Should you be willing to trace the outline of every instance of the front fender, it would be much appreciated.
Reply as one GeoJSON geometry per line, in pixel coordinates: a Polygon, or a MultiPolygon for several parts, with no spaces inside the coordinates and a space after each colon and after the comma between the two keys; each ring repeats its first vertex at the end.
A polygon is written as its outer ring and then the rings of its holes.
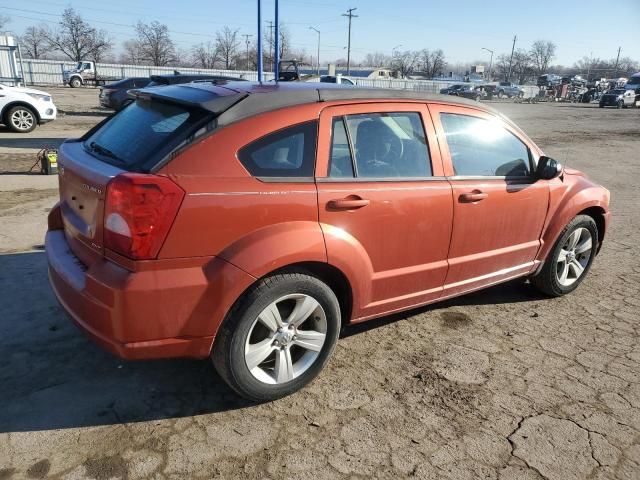
{"type": "Polygon", "coordinates": [[[584,210],[595,207],[601,210],[604,215],[605,224],[608,218],[609,204],[609,191],[600,186],[594,184],[582,177],[562,193],[559,189],[551,192],[551,199],[547,225],[542,234],[542,245],[536,259],[543,261],[547,257],[563,230],[570,221],[584,210]]]}

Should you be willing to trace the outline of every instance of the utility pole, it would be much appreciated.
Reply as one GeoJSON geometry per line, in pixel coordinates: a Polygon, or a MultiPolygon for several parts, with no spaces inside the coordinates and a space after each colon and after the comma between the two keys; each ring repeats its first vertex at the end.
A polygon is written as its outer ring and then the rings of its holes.
{"type": "Polygon", "coordinates": [[[615,66],[615,76],[618,77],[618,68],[620,55],[621,51],[621,47],[618,48],[618,49],[616,61],[615,66]]]}
{"type": "Polygon", "coordinates": [[[510,82],[511,80],[512,64],[515,47],[516,39],[517,41],[517,36],[514,35],[512,49],[509,65],[509,68],[507,81],[510,82]]]}
{"type": "Polygon", "coordinates": [[[353,14],[352,12],[356,10],[358,8],[351,8],[347,10],[347,13],[341,15],[349,18],[348,35],[348,45],[347,50],[348,48],[347,61],[347,75],[350,75],[350,61],[351,39],[351,26],[352,18],[357,18],[358,16],[353,14]]]}
{"type": "Polygon", "coordinates": [[[320,73],[320,40],[321,32],[317,29],[313,27],[310,26],[309,29],[313,30],[318,34],[317,53],[317,74],[319,77],[320,73]]]}
{"type": "Polygon", "coordinates": [[[246,51],[246,70],[248,71],[250,70],[249,65],[250,60],[249,59],[249,47],[250,43],[249,38],[253,36],[254,35],[248,34],[244,34],[241,36],[245,37],[246,51]]]}
{"type": "Polygon", "coordinates": [[[261,4],[261,0],[258,0],[257,3],[257,55],[257,76],[258,82],[262,82],[263,64],[262,34],[262,23],[261,4]]]}
{"type": "Polygon", "coordinates": [[[269,42],[269,46],[270,70],[273,71],[273,36],[274,22],[272,21],[267,21],[269,30],[270,30],[269,42]]]}

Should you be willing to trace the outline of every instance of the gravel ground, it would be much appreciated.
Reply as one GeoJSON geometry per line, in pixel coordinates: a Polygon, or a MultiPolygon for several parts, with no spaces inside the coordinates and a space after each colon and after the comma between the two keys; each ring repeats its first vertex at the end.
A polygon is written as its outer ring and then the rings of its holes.
{"type": "MultiPolygon", "coordinates": [[[[638,340],[640,313],[640,259],[634,252],[640,230],[640,214],[637,207],[640,154],[640,110],[601,110],[592,105],[522,105],[499,103],[498,108],[516,121],[549,155],[585,171],[612,191],[613,221],[603,249],[584,284],[572,295],[557,299],[542,298],[527,284],[513,282],[446,302],[347,329],[327,369],[311,386],[290,397],[264,405],[250,405],[236,398],[220,380],[209,363],[184,360],[124,363],[96,348],[73,327],[57,305],[47,285],[44,254],[38,249],[46,223],[44,210],[56,200],[51,186],[32,187],[12,179],[19,197],[8,195],[8,177],[0,177],[0,249],[25,252],[0,255],[0,433],[0,479],[21,478],[274,478],[375,478],[626,479],[640,478],[640,346],[638,340]],[[6,245],[7,218],[32,220],[38,227],[6,245]]],[[[61,138],[74,129],[65,117],[36,131],[40,138],[61,138]]],[[[11,138],[0,131],[0,161],[11,165],[11,138]]],[[[73,95],[85,95],[92,90],[76,90],[73,95]]]]}

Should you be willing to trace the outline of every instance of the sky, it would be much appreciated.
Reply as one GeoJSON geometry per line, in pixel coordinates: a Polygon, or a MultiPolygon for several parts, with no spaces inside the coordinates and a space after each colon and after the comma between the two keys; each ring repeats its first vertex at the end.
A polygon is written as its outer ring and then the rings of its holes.
{"type": "MultiPolygon", "coordinates": [[[[488,63],[490,54],[481,47],[493,50],[495,54],[510,53],[514,36],[518,36],[515,47],[528,49],[536,39],[552,40],[557,46],[557,54],[554,64],[571,65],[584,56],[615,58],[618,47],[622,47],[621,55],[640,60],[640,0],[618,0],[608,3],[591,0],[532,1],[512,0],[437,1],[433,0],[280,0],[280,19],[288,28],[294,48],[315,56],[318,35],[309,26],[321,31],[321,62],[346,57],[348,19],[341,15],[355,6],[352,28],[352,56],[356,61],[369,52],[379,51],[388,54],[394,50],[442,49],[450,63],[482,61],[488,63]]],[[[257,0],[108,0],[101,2],[90,0],[0,0],[0,13],[11,18],[8,29],[18,35],[28,26],[44,22],[54,28],[64,7],[72,6],[96,27],[106,30],[115,40],[115,53],[119,52],[123,41],[134,37],[133,25],[139,20],[146,22],[155,20],[167,24],[177,47],[188,51],[193,44],[213,40],[216,30],[226,26],[257,37],[257,0]]],[[[274,0],[262,0],[264,21],[273,20],[274,0]]]]}

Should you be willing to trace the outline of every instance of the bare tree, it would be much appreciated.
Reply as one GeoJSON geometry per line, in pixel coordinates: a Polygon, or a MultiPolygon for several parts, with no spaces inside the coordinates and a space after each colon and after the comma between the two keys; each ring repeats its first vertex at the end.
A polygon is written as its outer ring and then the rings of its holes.
{"type": "Polygon", "coordinates": [[[524,84],[526,80],[535,75],[535,67],[530,53],[522,49],[519,49],[514,52],[511,73],[512,77],[517,79],[519,84],[524,84]]]}
{"type": "Polygon", "coordinates": [[[5,15],[0,15],[0,31],[2,31],[5,27],[11,20],[10,17],[9,17],[5,15]]]}
{"type": "Polygon", "coordinates": [[[19,38],[19,42],[25,56],[34,59],[40,59],[45,57],[45,55],[51,51],[51,46],[47,39],[47,30],[46,26],[31,26],[26,28],[23,34],[19,38]]]}
{"type": "Polygon", "coordinates": [[[408,51],[400,52],[396,51],[393,57],[391,67],[395,70],[400,74],[401,78],[403,78],[410,74],[414,71],[418,58],[418,52],[412,51],[408,51]]]}
{"type": "Polygon", "coordinates": [[[371,68],[380,67],[388,67],[391,63],[391,57],[381,52],[370,53],[366,54],[363,64],[367,67],[373,67],[371,68]]]}
{"type": "Polygon", "coordinates": [[[123,50],[120,56],[121,63],[132,64],[136,65],[144,63],[144,55],[141,49],[140,45],[138,41],[134,39],[123,42],[123,50]]]}
{"type": "Polygon", "coordinates": [[[220,58],[215,42],[210,41],[193,46],[192,50],[192,55],[195,65],[207,69],[213,69],[220,58]]]}
{"type": "Polygon", "coordinates": [[[47,40],[51,48],[62,52],[65,56],[74,61],[80,61],[89,58],[95,61],[99,60],[107,52],[111,49],[112,41],[104,30],[98,30],[90,26],[72,7],[68,7],[63,12],[61,21],[59,23],[59,28],[54,32],[45,31],[47,40]]]}
{"type": "Polygon", "coordinates": [[[432,78],[442,73],[446,64],[444,53],[441,49],[431,51],[427,49],[424,49],[418,53],[418,67],[423,71],[427,78],[432,78]]]}
{"type": "Polygon", "coordinates": [[[238,38],[239,36],[238,30],[233,30],[226,26],[220,31],[216,32],[215,45],[223,65],[224,69],[230,69],[233,67],[238,56],[238,52],[240,43],[238,38]]]}
{"type": "Polygon", "coordinates": [[[154,21],[148,24],[139,21],[136,26],[137,37],[136,42],[141,58],[145,62],[155,66],[165,66],[175,61],[176,57],[175,45],[170,37],[167,25],[154,21]]]}
{"type": "Polygon", "coordinates": [[[550,41],[538,40],[533,43],[529,53],[532,64],[536,74],[541,75],[547,72],[548,67],[555,56],[556,49],[556,45],[550,41]]]}

